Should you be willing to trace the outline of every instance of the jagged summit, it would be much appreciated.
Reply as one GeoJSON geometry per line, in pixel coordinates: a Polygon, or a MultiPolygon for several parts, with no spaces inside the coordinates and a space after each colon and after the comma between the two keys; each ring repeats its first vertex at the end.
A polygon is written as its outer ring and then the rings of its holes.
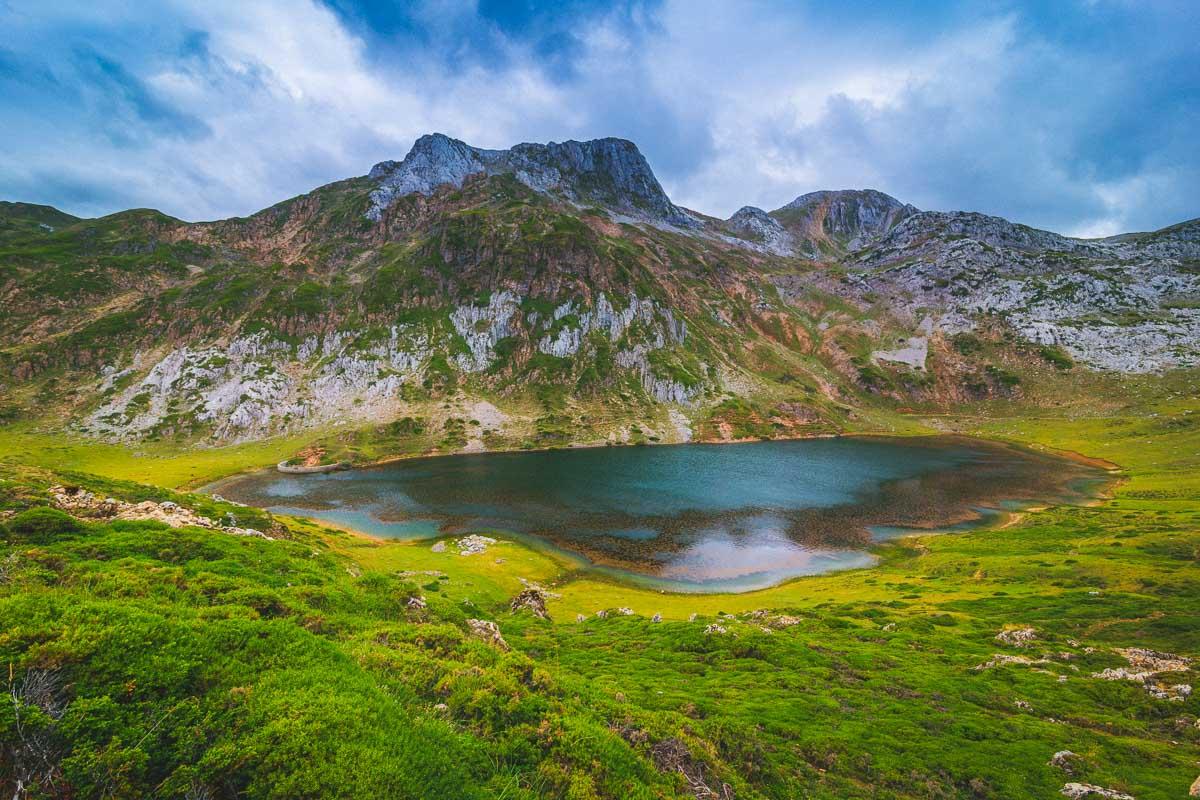
{"type": "Polygon", "coordinates": [[[458,186],[470,175],[487,171],[489,165],[498,162],[502,151],[478,149],[438,132],[419,137],[403,161],[385,161],[375,165],[368,177],[381,183],[375,195],[388,200],[411,193],[432,194],[437,187],[447,184],[458,186]]]}
{"type": "Polygon", "coordinates": [[[866,189],[862,190],[825,190],[804,194],[770,214],[784,227],[809,245],[812,252],[851,251],[861,247],[884,234],[904,219],[919,211],[915,207],[877,190],[866,189]]]}
{"type": "Polygon", "coordinates": [[[510,174],[537,191],[560,196],[573,203],[598,205],[648,221],[686,227],[698,226],[698,220],[671,202],[636,145],[628,140],[614,138],[541,144],[523,143],[506,150],[490,150],[477,148],[439,133],[420,137],[402,162],[386,161],[376,165],[368,176],[378,182],[368,215],[377,221],[395,198],[413,193],[431,194],[441,185],[461,186],[466,177],[476,174],[510,174]]]}

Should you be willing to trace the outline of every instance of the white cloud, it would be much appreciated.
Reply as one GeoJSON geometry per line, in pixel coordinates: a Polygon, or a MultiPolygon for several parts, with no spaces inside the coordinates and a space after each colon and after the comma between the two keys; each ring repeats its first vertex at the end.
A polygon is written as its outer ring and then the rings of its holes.
{"type": "Polygon", "coordinates": [[[1157,139],[1141,142],[1134,134],[1153,123],[1120,114],[1145,81],[1127,62],[1045,40],[1018,13],[955,20],[928,31],[868,19],[840,25],[814,18],[805,7],[670,0],[660,9],[590,19],[577,32],[568,70],[480,18],[472,0],[436,0],[417,9],[429,47],[396,56],[361,38],[336,14],[314,0],[176,2],[151,16],[140,3],[107,2],[0,9],[11,50],[32,65],[44,61],[59,81],[0,101],[0,122],[13,139],[0,157],[0,191],[17,198],[57,203],[77,212],[101,213],[129,205],[151,205],[190,219],[246,214],[329,181],[365,173],[376,160],[400,157],[415,137],[436,129],[489,148],[527,141],[619,135],[636,140],[677,202],[723,217],[746,203],[772,208],[815,188],[876,187],[924,207],[977,209],[1071,232],[1111,232],[1114,227],[1172,223],[1200,199],[1195,149],[1182,146],[1195,126],[1178,113],[1157,139]],[[136,98],[104,96],[77,73],[80,46],[117,60],[176,117],[147,122],[136,98]],[[1091,129],[1107,126],[1134,140],[1111,169],[1096,163],[1118,147],[1096,148],[1091,129]],[[489,56],[472,52],[466,30],[488,43],[489,56]]]}

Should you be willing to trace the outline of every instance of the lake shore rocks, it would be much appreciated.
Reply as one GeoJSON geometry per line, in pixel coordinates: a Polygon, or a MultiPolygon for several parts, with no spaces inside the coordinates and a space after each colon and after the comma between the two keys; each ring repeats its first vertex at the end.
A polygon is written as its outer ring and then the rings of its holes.
{"type": "Polygon", "coordinates": [[[290,464],[286,461],[281,461],[276,466],[276,470],[281,473],[288,474],[319,474],[348,469],[352,466],[346,462],[341,462],[330,464],[320,464],[311,466],[290,464]]]}
{"type": "Polygon", "coordinates": [[[497,540],[493,538],[480,535],[473,534],[456,540],[454,544],[457,549],[460,556],[467,556],[485,553],[489,546],[497,544],[497,540]]]}

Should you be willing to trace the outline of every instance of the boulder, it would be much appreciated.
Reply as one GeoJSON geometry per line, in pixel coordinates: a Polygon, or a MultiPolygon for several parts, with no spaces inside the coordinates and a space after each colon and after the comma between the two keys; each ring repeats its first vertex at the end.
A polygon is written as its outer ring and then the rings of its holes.
{"type": "Polygon", "coordinates": [[[1037,633],[1035,629],[1031,627],[1005,629],[996,635],[995,639],[1005,645],[1016,647],[1026,647],[1035,640],[1037,639],[1037,633]]]}
{"type": "Polygon", "coordinates": [[[497,624],[491,621],[476,619],[467,619],[466,623],[472,635],[502,650],[506,651],[510,649],[503,637],[497,624]]]}
{"type": "Polygon", "coordinates": [[[525,588],[511,601],[510,608],[514,611],[525,609],[529,610],[536,616],[542,619],[549,619],[545,604],[545,595],[537,588],[525,588]]]}
{"type": "Polygon", "coordinates": [[[995,654],[987,661],[972,668],[976,671],[981,671],[1007,665],[1017,665],[1026,666],[1053,663],[1044,658],[1036,659],[1031,659],[1027,657],[1004,654],[995,654]]]}
{"type": "Polygon", "coordinates": [[[1073,774],[1079,758],[1078,754],[1068,750],[1064,750],[1054,753],[1048,765],[1057,768],[1068,774],[1073,774]]]}

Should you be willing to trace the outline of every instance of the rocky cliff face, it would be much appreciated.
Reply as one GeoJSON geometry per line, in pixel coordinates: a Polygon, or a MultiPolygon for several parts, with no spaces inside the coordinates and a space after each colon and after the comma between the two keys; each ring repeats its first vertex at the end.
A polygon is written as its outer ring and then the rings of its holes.
{"type": "Polygon", "coordinates": [[[442,185],[461,187],[465,179],[476,174],[492,175],[511,174],[535,191],[556,195],[578,205],[596,205],[647,221],[683,227],[699,227],[699,220],[671,203],[642,154],[632,142],[615,138],[542,144],[521,143],[508,150],[484,150],[436,133],[419,138],[403,162],[387,161],[374,166],[368,177],[377,182],[368,216],[377,221],[394,198],[413,193],[429,195],[442,185]]]}
{"type": "Polygon", "coordinates": [[[509,291],[493,293],[486,303],[458,305],[447,312],[454,336],[437,323],[392,325],[384,330],[340,329],[308,336],[296,343],[263,330],[206,346],[187,345],[158,354],[137,353],[127,362],[106,366],[92,389],[103,401],[80,423],[83,431],[110,440],[131,440],[184,432],[209,431],[219,441],[242,441],[334,423],[389,421],[410,404],[406,398],[423,393],[441,358],[464,375],[478,375],[506,364],[502,343],[526,342],[539,352],[567,363],[590,364],[602,357],[642,385],[648,396],[659,402],[689,406],[705,387],[698,383],[684,384],[655,361],[655,355],[685,342],[687,326],[656,301],[630,296],[615,307],[602,292],[590,307],[570,300],[547,314],[522,308],[526,298],[509,291]],[[603,337],[602,356],[592,333],[603,337]]]}

